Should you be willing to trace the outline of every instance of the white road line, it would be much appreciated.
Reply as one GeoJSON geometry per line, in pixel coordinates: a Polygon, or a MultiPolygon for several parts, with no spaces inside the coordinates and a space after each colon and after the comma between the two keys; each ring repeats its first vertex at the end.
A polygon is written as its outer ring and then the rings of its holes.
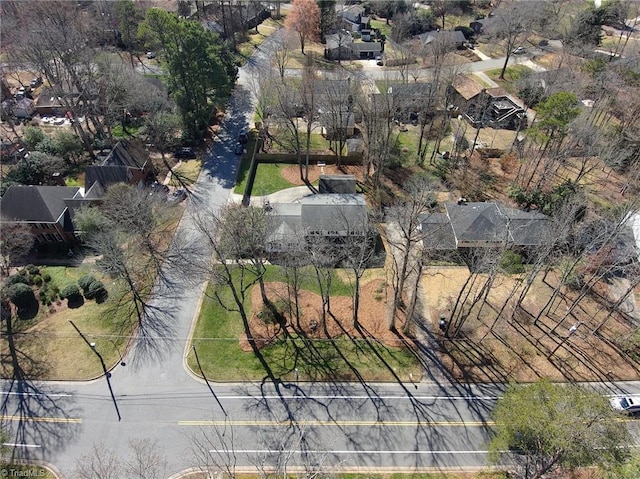
{"type": "MultiPolygon", "coordinates": [[[[359,450],[296,450],[289,452],[296,454],[323,454],[346,455],[350,454],[357,455],[398,455],[402,454],[417,455],[430,455],[473,454],[486,454],[490,451],[485,450],[473,451],[468,450],[456,451],[432,450],[359,450]]],[[[262,454],[281,453],[281,450],[271,450],[267,449],[259,450],[251,450],[253,449],[240,450],[236,449],[232,452],[243,454],[262,454]]],[[[209,450],[210,453],[215,453],[219,451],[215,450],[209,450]]],[[[503,452],[510,452],[508,451],[500,451],[503,452]]]]}
{"type": "Polygon", "coordinates": [[[13,447],[33,448],[41,448],[41,445],[34,444],[14,443],[2,443],[2,446],[13,447]]]}
{"type": "Polygon", "coordinates": [[[35,396],[58,397],[69,397],[73,396],[71,394],[61,393],[47,394],[49,393],[26,393],[12,392],[0,391],[0,394],[6,395],[25,396],[35,396]]]}
{"type": "Polygon", "coordinates": [[[231,396],[219,395],[218,398],[223,399],[237,400],[242,399],[253,399],[257,400],[266,399],[291,399],[300,400],[353,399],[386,400],[464,400],[468,401],[479,400],[497,400],[501,398],[497,396],[376,396],[360,395],[356,396],[338,395],[310,395],[288,396],[269,395],[263,396],[231,396]]]}

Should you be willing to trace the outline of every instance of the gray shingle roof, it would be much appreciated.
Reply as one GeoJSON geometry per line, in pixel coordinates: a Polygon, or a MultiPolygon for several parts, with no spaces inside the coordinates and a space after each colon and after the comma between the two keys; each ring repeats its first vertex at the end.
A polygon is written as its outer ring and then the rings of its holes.
{"type": "Polygon", "coordinates": [[[507,219],[498,209],[494,203],[472,203],[474,202],[460,205],[456,203],[445,203],[445,207],[455,234],[458,245],[464,242],[484,242],[501,243],[509,240],[509,234],[507,228],[507,219]]]}
{"type": "Polygon", "coordinates": [[[85,170],[85,188],[90,190],[97,181],[104,189],[110,185],[122,182],[128,182],[130,177],[129,169],[127,166],[119,165],[105,165],[101,166],[87,166],[85,170]]]}
{"type": "Polygon", "coordinates": [[[149,157],[148,153],[130,141],[124,140],[120,140],[113,148],[102,164],[104,166],[126,166],[132,168],[143,168],[149,157]]]}
{"type": "Polygon", "coordinates": [[[537,212],[528,212],[503,206],[492,202],[473,202],[465,204],[445,203],[446,214],[433,214],[421,218],[421,228],[425,237],[423,242],[426,249],[453,249],[460,247],[506,244],[506,243],[521,246],[537,246],[549,243],[552,239],[551,224],[549,217],[537,212]]]}
{"type": "Polygon", "coordinates": [[[0,200],[0,213],[4,219],[31,222],[38,222],[49,223],[56,222],[67,207],[64,200],[72,198],[79,192],[79,187],[47,186],[19,185],[11,185],[0,200]]]}
{"type": "Polygon", "coordinates": [[[424,247],[428,249],[443,250],[449,250],[456,249],[456,239],[450,222],[446,214],[440,213],[436,213],[423,216],[420,218],[424,247]]]}

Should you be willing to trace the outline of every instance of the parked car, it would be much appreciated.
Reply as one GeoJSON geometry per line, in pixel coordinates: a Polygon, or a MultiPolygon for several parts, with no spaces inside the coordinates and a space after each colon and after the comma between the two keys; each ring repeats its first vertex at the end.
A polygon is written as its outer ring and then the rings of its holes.
{"type": "Polygon", "coordinates": [[[383,66],[383,61],[381,56],[379,55],[375,57],[376,63],[376,65],[379,66],[383,66]]]}
{"type": "Polygon", "coordinates": [[[236,155],[240,155],[244,153],[244,145],[241,143],[237,143],[235,149],[235,153],[236,155]]]}
{"type": "Polygon", "coordinates": [[[31,79],[30,84],[31,88],[36,88],[42,85],[43,81],[41,76],[38,76],[31,79]]]}
{"type": "Polygon", "coordinates": [[[151,189],[150,193],[151,195],[156,194],[163,194],[165,195],[169,193],[169,187],[156,181],[152,183],[150,189],[151,189]]]}
{"type": "Polygon", "coordinates": [[[512,55],[513,54],[517,55],[526,53],[526,49],[524,47],[520,46],[516,48],[512,51],[512,55]]]}
{"type": "Polygon", "coordinates": [[[183,201],[187,196],[187,192],[183,189],[179,189],[170,194],[168,200],[171,203],[177,203],[183,201]]]}
{"type": "Polygon", "coordinates": [[[248,135],[246,131],[247,130],[243,130],[239,133],[238,138],[238,143],[242,144],[246,144],[248,141],[248,135]]]}
{"type": "Polygon", "coordinates": [[[609,401],[612,409],[618,412],[629,414],[631,415],[640,414],[640,395],[630,395],[626,396],[616,396],[612,397],[609,401]]]}
{"type": "Polygon", "coordinates": [[[146,58],[149,59],[153,59],[157,56],[156,55],[153,51],[147,51],[146,54],[146,58]]]}
{"type": "Polygon", "coordinates": [[[175,158],[184,159],[194,159],[196,158],[196,154],[192,147],[182,147],[177,149],[174,152],[174,156],[175,158]]]}

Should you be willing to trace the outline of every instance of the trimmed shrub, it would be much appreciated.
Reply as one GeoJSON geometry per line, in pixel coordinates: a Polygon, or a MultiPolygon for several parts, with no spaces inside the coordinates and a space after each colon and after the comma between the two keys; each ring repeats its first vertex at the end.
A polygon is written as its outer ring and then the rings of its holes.
{"type": "Polygon", "coordinates": [[[510,274],[516,274],[523,273],[525,269],[523,264],[521,255],[513,251],[508,250],[504,252],[500,261],[500,267],[505,273],[510,274]]]}
{"type": "Polygon", "coordinates": [[[102,297],[107,293],[103,283],[97,280],[92,282],[89,286],[85,292],[85,298],[92,299],[102,297]]]}
{"type": "Polygon", "coordinates": [[[44,273],[43,275],[42,273],[42,278],[45,283],[49,283],[51,280],[52,279],[50,274],[48,273],[44,273]]]}
{"type": "Polygon", "coordinates": [[[31,275],[37,275],[40,273],[40,269],[36,266],[32,264],[28,264],[30,265],[25,266],[26,271],[31,275]]]}
{"type": "Polygon", "coordinates": [[[31,281],[29,277],[27,275],[20,273],[8,277],[5,281],[5,286],[10,286],[16,284],[21,284],[30,285],[31,281]]]}
{"type": "Polygon", "coordinates": [[[38,293],[38,296],[41,302],[42,303],[48,306],[52,304],[57,298],[58,294],[58,288],[54,285],[52,285],[45,283],[38,293]]]}
{"type": "Polygon", "coordinates": [[[33,284],[37,286],[41,286],[43,282],[43,278],[39,275],[34,275],[32,278],[32,280],[33,284]]]}
{"type": "Polygon", "coordinates": [[[79,278],[77,282],[80,287],[86,293],[92,283],[96,282],[96,278],[92,275],[83,275],[83,276],[79,278]]]}
{"type": "Polygon", "coordinates": [[[75,296],[80,296],[80,291],[77,285],[73,283],[67,285],[63,287],[59,294],[62,299],[67,299],[71,298],[75,296]]]}
{"type": "Polygon", "coordinates": [[[30,286],[22,283],[17,283],[9,287],[7,292],[10,300],[16,307],[21,308],[25,308],[36,299],[33,291],[30,286]]]}

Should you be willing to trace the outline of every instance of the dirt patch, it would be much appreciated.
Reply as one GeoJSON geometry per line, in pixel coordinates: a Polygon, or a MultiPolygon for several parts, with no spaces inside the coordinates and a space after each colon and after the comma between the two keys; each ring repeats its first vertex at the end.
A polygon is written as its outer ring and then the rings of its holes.
{"type": "MultiPolygon", "coordinates": [[[[309,181],[313,183],[319,180],[320,175],[336,175],[345,174],[354,175],[359,183],[364,181],[364,168],[361,166],[344,166],[340,168],[334,165],[328,165],[323,167],[315,165],[309,167],[309,181]]],[[[300,180],[300,173],[298,165],[289,165],[282,169],[281,170],[281,175],[284,179],[293,184],[302,186],[305,183],[300,180]]]]}
{"type": "Polygon", "coordinates": [[[461,380],[486,381],[534,381],[544,376],[559,381],[637,380],[639,376],[640,365],[621,349],[620,340],[630,334],[632,327],[629,317],[622,314],[609,314],[608,303],[616,299],[615,289],[624,290],[620,285],[599,283],[592,293],[580,299],[579,293],[563,286],[553,295],[560,278],[553,271],[545,277],[541,274],[536,277],[524,300],[519,305],[517,300],[525,283],[516,276],[497,276],[484,300],[480,293],[489,279],[488,275],[478,273],[472,277],[466,267],[429,268],[422,280],[425,293],[425,316],[430,320],[432,331],[438,331],[441,359],[453,376],[461,380]],[[449,335],[440,332],[438,323],[442,315],[449,323],[449,335]],[[571,334],[571,328],[577,325],[577,329],[571,334]],[[579,300],[577,307],[573,307],[574,301],[579,300]]]}
{"type": "MultiPolygon", "coordinates": [[[[384,280],[376,279],[367,282],[361,286],[360,303],[358,310],[359,321],[361,332],[353,326],[353,311],[352,298],[348,296],[332,296],[330,303],[330,313],[323,325],[322,318],[322,301],[318,294],[303,290],[298,294],[299,319],[296,318],[294,301],[290,301],[286,283],[272,282],[265,285],[267,296],[282,316],[282,323],[270,320],[270,316],[261,296],[259,287],[253,287],[251,298],[254,313],[250,321],[251,331],[259,347],[265,347],[287,331],[291,334],[302,334],[310,338],[317,339],[335,338],[347,334],[353,337],[361,337],[363,331],[385,345],[396,346],[402,343],[398,335],[389,331],[386,316],[388,298],[392,298],[392,293],[388,291],[384,280]]],[[[240,339],[240,347],[245,351],[251,351],[251,347],[244,334],[240,339]]],[[[397,327],[403,326],[401,321],[397,327]]]]}

